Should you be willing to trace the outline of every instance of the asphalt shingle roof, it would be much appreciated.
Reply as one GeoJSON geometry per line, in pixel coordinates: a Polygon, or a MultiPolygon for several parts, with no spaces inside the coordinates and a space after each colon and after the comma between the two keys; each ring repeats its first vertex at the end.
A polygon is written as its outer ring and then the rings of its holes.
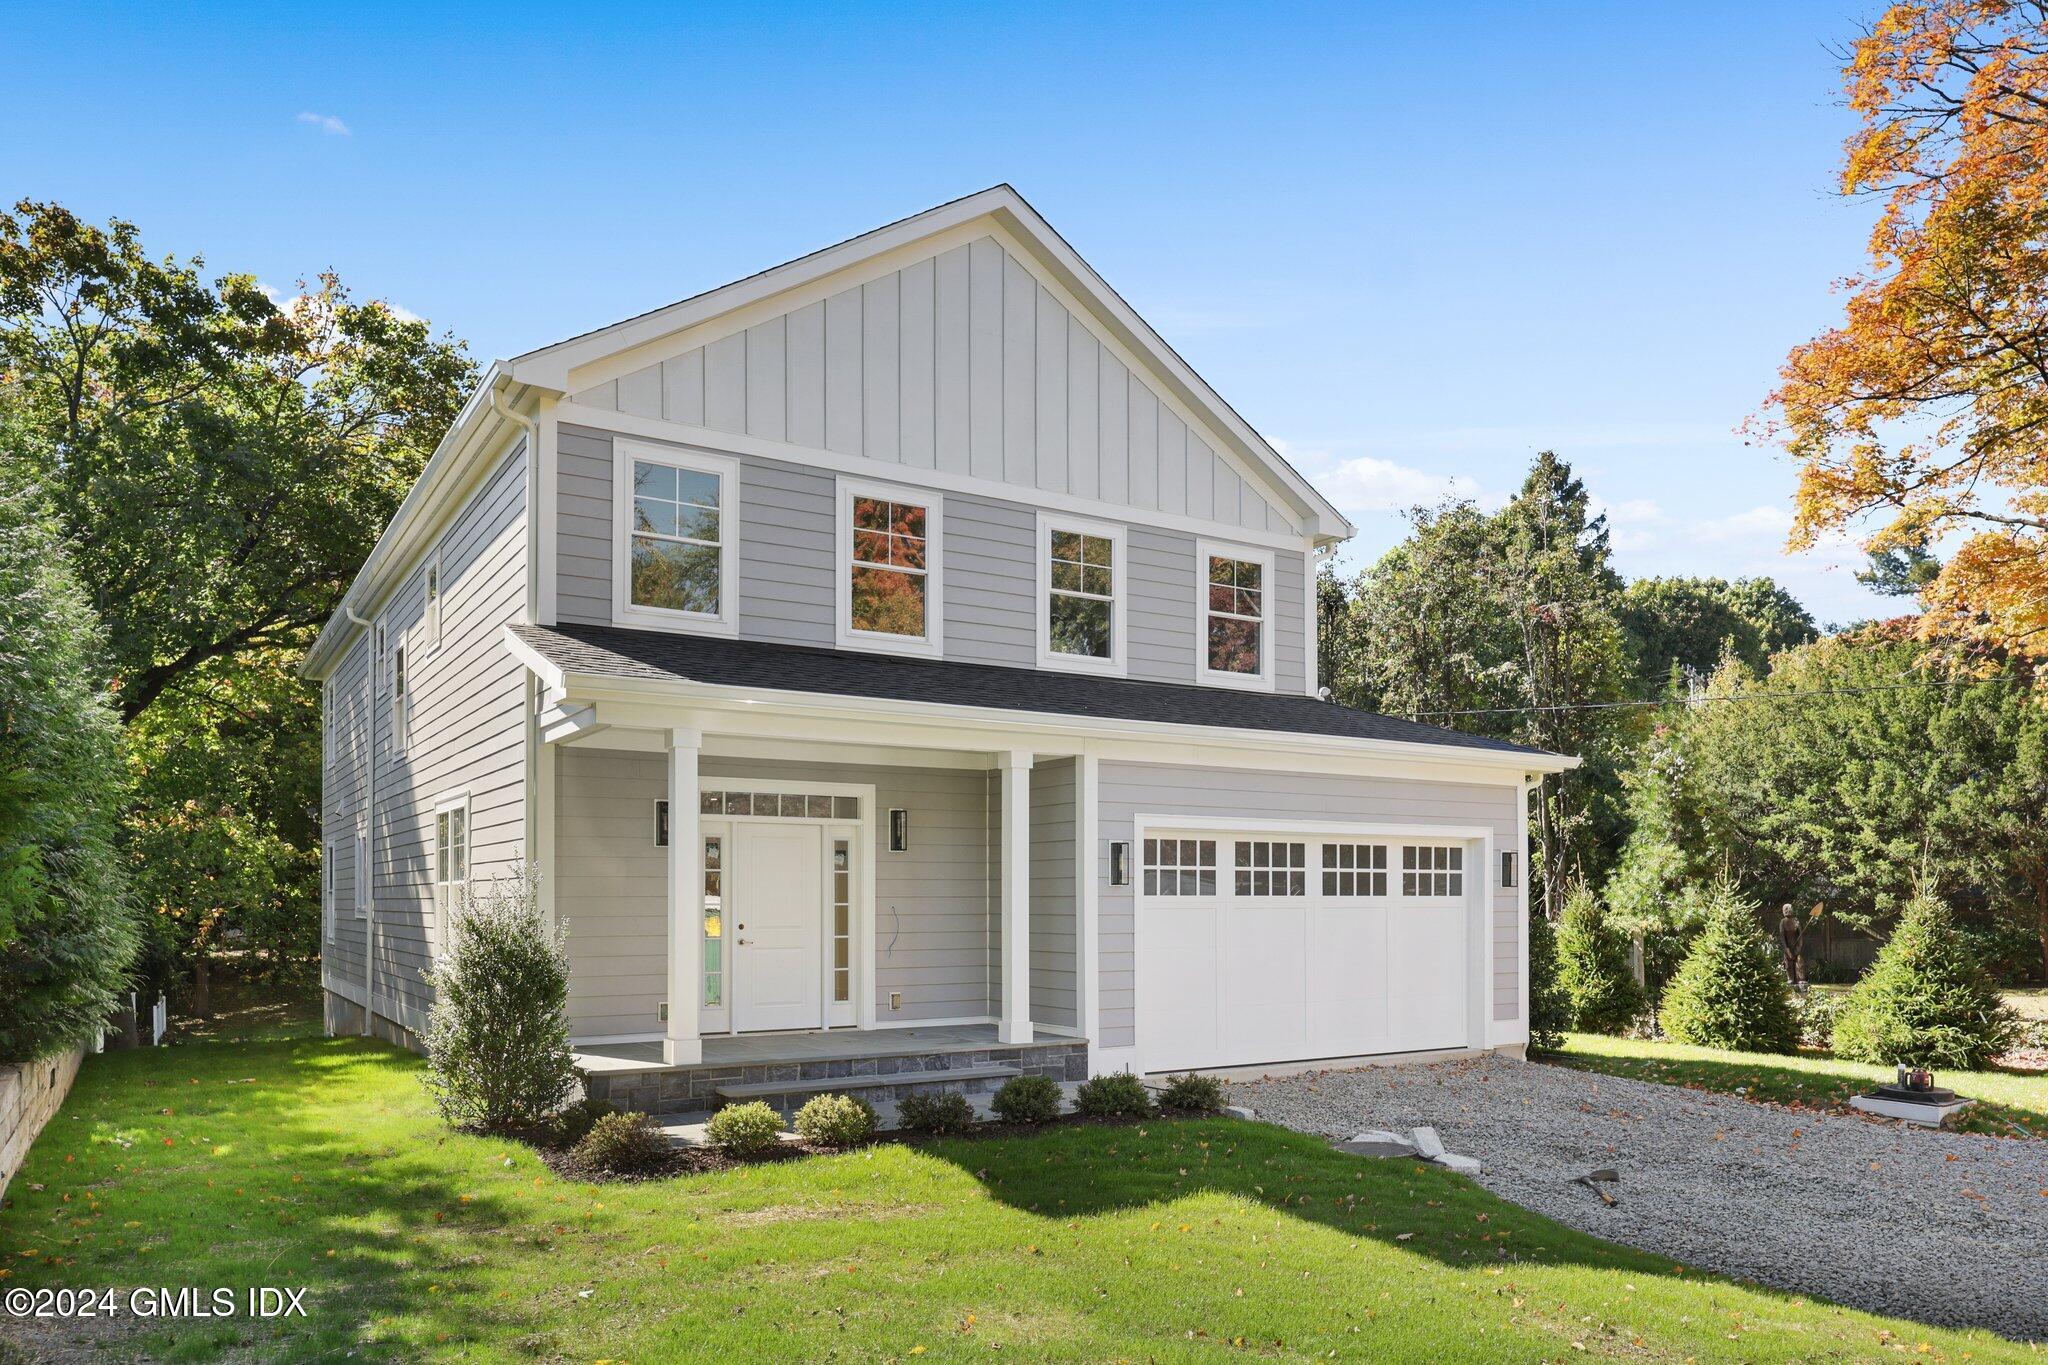
{"type": "Polygon", "coordinates": [[[904,701],[1128,721],[1165,723],[1434,745],[1446,748],[1535,755],[1542,751],[1496,739],[1361,711],[1305,696],[1090,676],[1053,671],[814,648],[696,635],[566,623],[556,627],[514,625],[517,637],[565,672],[598,676],[904,701]]]}

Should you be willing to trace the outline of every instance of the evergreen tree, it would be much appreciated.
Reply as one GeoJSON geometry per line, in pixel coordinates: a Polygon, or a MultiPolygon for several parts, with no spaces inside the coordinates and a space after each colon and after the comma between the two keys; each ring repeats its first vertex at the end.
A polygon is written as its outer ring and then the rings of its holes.
{"type": "Polygon", "coordinates": [[[1644,1013],[1645,999],[1631,971],[1626,941],[1608,924],[1599,900],[1588,886],[1578,881],[1567,890],[1557,932],[1558,984],[1569,1004],[1572,1027],[1585,1032],[1619,1034],[1631,1025],[1644,1013]]]}
{"type": "Polygon", "coordinates": [[[1798,1049],[1799,1027],[1780,958],[1758,923],[1755,910],[1724,880],[1706,890],[1704,924],[1664,994],[1659,1018],[1663,1029],[1677,1041],[1700,1046],[1752,1052],[1791,1053],[1798,1049]]]}
{"type": "Polygon", "coordinates": [[[1972,957],[1946,903],[1923,889],[1909,904],[1888,942],[1836,1018],[1833,1036],[1837,1055],[1870,1063],[1977,1069],[2011,1045],[2016,1023],[1997,989],[1972,957]]]}
{"type": "Polygon", "coordinates": [[[1573,1026],[1571,1001],[1561,982],[1556,930],[1541,907],[1532,905],[1528,925],[1529,981],[1529,1025],[1528,1048],[1537,1051],[1557,1051],[1563,1047],[1565,1033],[1573,1026]]]}

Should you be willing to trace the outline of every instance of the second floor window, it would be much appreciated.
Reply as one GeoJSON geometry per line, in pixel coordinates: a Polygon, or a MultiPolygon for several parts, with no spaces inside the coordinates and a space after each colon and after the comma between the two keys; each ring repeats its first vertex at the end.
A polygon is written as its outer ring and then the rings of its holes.
{"type": "Polygon", "coordinates": [[[940,646],[940,511],[937,498],[902,489],[841,483],[839,552],[840,556],[839,619],[841,642],[853,646],[937,653],[940,646]]]}
{"type": "Polygon", "coordinates": [[[403,753],[408,742],[410,711],[409,680],[405,644],[399,643],[392,651],[390,668],[391,684],[391,746],[394,753],[403,753]]]}
{"type": "Polygon", "coordinates": [[[619,440],[615,451],[614,486],[620,490],[615,513],[613,617],[622,623],[733,633],[736,628],[738,506],[737,464],[720,456],[619,440]]]}
{"type": "Polygon", "coordinates": [[[1265,686],[1270,677],[1270,646],[1267,629],[1271,572],[1270,560],[1253,554],[1204,549],[1199,560],[1203,567],[1202,608],[1203,614],[1202,675],[1205,680],[1265,686]]]}
{"type": "Polygon", "coordinates": [[[1041,513],[1038,520],[1039,550],[1038,656],[1042,666],[1121,674],[1125,667],[1124,576],[1124,528],[1113,524],[1078,521],[1059,514],[1041,513]]]}

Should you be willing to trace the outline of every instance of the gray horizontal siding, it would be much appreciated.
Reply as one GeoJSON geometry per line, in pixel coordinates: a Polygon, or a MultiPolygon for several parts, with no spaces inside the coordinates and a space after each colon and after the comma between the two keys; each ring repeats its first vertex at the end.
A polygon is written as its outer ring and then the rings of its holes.
{"type": "MultiPolygon", "coordinates": [[[[1108,886],[1108,843],[1133,838],[1134,819],[1140,814],[1214,818],[1286,819],[1491,827],[1498,847],[1513,847],[1519,791],[1506,786],[1228,770],[1104,761],[1098,773],[1099,981],[1102,1046],[1125,1047],[1134,1044],[1135,942],[1132,888],[1108,886]]],[[[1495,1019],[1520,1018],[1518,946],[1520,930],[1517,892],[1493,888],[1495,957],[1492,1010],[1495,1019]]]]}
{"type": "Polygon", "coordinates": [[[1078,959],[1079,938],[1076,899],[1076,760],[1066,759],[1035,765],[1030,778],[1031,809],[1030,1016],[1033,1022],[1078,1029],[1080,1018],[1078,959]]]}
{"type": "Polygon", "coordinates": [[[324,858],[330,848],[334,859],[330,911],[331,935],[323,938],[323,975],[360,988],[364,979],[366,921],[356,913],[357,889],[363,870],[357,864],[355,835],[359,817],[366,808],[371,759],[369,681],[370,642],[366,631],[346,651],[327,683],[322,701],[333,713],[323,724],[322,834],[324,858]]]}

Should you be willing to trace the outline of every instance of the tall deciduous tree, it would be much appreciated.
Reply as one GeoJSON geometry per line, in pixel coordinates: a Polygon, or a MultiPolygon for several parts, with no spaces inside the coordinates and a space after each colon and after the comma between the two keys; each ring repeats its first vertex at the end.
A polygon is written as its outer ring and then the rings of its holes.
{"type": "Polygon", "coordinates": [[[1863,273],[1848,281],[1844,321],[1790,353],[1764,425],[1800,465],[1794,546],[1878,518],[1866,547],[1878,554],[1957,534],[1961,544],[1922,591],[1929,638],[1985,637],[2021,654],[2048,655],[2048,255],[2040,247],[2048,232],[2048,5],[2022,0],[1904,0],[1889,7],[1854,45],[1844,74],[1848,103],[1861,122],[1847,143],[1840,189],[1882,203],[1863,273]]]}

